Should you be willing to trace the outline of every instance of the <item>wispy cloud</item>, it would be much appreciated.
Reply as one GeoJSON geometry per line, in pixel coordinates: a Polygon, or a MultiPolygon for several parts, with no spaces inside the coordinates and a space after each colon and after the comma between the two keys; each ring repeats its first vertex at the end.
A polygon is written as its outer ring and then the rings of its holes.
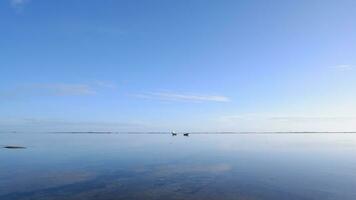
{"type": "Polygon", "coordinates": [[[42,92],[46,94],[51,94],[61,96],[68,96],[87,95],[92,95],[96,93],[96,91],[90,85],[82,84],[35,84],[37,85],[32,85],[31,88],[40,92],[42,92]]]}
{"type": "Polygon", "coordinates": [[[318,122],[337,121],[343,121],[356,120],[356,117],[344,116],[286,116],[282,117],[270,117],[267,119],[272,120],[280,121],[297,122],[314,122],[318,121],[318,122]]]}
{"type": "Polygon", "coordinates": [[[291,122],[317,122],[338,121],[343,121],[356,120],[356,116],[291,116],[280,115],[251,113],[251,114],[234,115],[224,116],[220,118],[221,120],[225,121],[229,121],[246,120],[251,121],[262,120],[270,121],[291,122]]]}
{"type": "Polygon", "coordinates": [[[175,93],[161,92],[152,92],[150,93],[141,94],[135,95],[135,96],[139,98],[154,99],[169,101],[178,101],[197,102],[204,102],[208,101],[215,102],[229,102],[230,100],[229,98],[225,96],[215,95],[206,95],[186,94],[175,93]]]}
{"type": "Polygon", "coordinates": [[[349,71],[354,69],[354,66],[349,64],[344,64],[342,65],[336,65],[331,67],[331,69],[339,71],[349,71]]]}
{"type": "Polygon", "coordinates": [[[312,115],[314,114],[306,115],[294,115],[292,114],[288,115],[272,113],[245,113],[247,114],[221,116],[221,117],[217,119],[218,126],[220,126],[222,130],[252,131],[259,131],[263,132],[265,131],[269,132],[274,131],[342,131],[356,131],[356,116],[347,114],[343,115],[312,115]]]}
{"type": "Polygon", "coordinates": [[[94,95],[103,89],[115,89],[116,85],[110,82],[100,81],[96,81],[98,82],[93,82],[89,84],[82,84],[60,83],[43,83],[31,84],[19,85],[8,88],[4,88],[3,90],[0,90],[0,99],[9,99],[7,100],[32,97],[41,96],[85,96],[94,95]]]}
{"type": "Polygon", "coordinates": [[[24,8],[24,6],[30,2],[30,0],[10,0],[10,2],[11,6],[18,10],[20,10],[24,8]]]}
{"type": "MultiPolygon", "coordinates": [[[[258,132],[290,132],[298,131],[302,132],[307,131],[338,131],[342,132],[347,131],[356,131],[356,116],[349,113],[341,114],[340,112],[339,115],[333,114],[322,114],[312,113],[308,114],[276,113],[242,113],[235,115],[227,115],[218,117],[215,122],[215,126],[225,131],[258,132]]],[[[210,123],[214,125],[214,122],[210,123]]]]}
{"type": "Polygon", "coordinates": [[[95,83],[97,86],[106,88],[113,89],[117,88],[117,85],[112,82],[108,81],[96,81],[95,83]]]}

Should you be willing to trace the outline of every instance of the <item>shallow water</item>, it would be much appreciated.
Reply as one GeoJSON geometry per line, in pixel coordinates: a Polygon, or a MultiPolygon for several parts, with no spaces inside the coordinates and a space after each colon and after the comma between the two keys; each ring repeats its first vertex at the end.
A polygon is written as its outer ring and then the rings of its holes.
{"type": "Polygon", "coordinates": [[[130,200],[145,199],[205,199],[234,199],[253,200],[257,199],[274,200],[296,199],[307,200],[356,200],[356,134],[329,134],[191,134],[188,138],[181,135],[173,137],[169,134],[71,134],[1,133],[0,138],[0,146],[13,145],[26,146],[26,149],[0,149],[0,200],[33,199],[67,199],[126,199],[130,200]]]}

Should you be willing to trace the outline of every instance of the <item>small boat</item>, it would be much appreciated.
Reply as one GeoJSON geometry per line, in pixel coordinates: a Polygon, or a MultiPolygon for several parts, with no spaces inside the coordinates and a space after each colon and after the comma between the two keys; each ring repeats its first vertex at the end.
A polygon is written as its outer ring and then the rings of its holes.
{"type": "Polygon", "coordinates": [[[172,136],[177,136],[177,133],[173,131],[171,132],[172,136]]]}
{"type": "Polygon", "coordinates": [[[182,135],[186,136],[189,136],[189,133],[185,133],[182,135]]]}

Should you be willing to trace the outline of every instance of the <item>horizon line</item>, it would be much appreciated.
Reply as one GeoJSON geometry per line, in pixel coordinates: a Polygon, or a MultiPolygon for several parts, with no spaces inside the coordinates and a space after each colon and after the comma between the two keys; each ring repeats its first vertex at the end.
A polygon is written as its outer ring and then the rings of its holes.
{"type": "MultiPolygon", "coordinates": [[[[307,133],[311,134],[316,133],[356,133],[356,131],[191,131],[193,132],[187,131],[180,131],[174,133],[181,134],[185,133],[196,134],[303,134],[307,133]]],[[[0,133],[40,133],[61,134],[170,134],[173,132],[169,131],[0,131],[0,133]]]]}

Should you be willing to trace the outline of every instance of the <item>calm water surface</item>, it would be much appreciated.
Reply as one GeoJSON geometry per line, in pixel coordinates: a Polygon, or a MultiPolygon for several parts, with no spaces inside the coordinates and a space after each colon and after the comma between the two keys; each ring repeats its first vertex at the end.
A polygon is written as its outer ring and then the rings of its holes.
{"type": "Polygon", "coordinates": [[[191,134],[188,138],[181,135],[174,137],[167,134],[37,134],[1,133],[0,138],[0,145],[24,145],[28,149],[0,149],[0,200],[35,199],[67,200],[76,199],[125,199],[130,200],[149,199],[160,199],[164,200],[177,199],[213,200],[217,199],[268,200],[356,200],[356,134],[191,134]]]}

